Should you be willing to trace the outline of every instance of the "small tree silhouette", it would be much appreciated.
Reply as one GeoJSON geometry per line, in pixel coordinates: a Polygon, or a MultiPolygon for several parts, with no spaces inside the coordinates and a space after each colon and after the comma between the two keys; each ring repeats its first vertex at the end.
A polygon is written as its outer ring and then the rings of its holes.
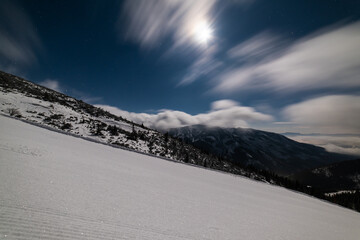
{"type": "Polygon", "coordinates": [[[14,108],[8,108],[7,110],[10,115],[10,116],[21,117],[20,111],[18,109],[14,108]]]}

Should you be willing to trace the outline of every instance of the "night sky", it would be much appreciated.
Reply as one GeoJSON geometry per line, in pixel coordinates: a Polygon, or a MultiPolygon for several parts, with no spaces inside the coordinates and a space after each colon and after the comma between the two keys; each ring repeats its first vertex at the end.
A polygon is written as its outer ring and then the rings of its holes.
{"type": "Polygon", "coordinates": [[[0,69],[62,92],[93,104],[98,104],[111,111],[120,113],[131,119],[159,128],[175,127],[193,124],[206,124],[227,127],[250,127],[279,132],[288,132],[335,134],[360,134],[360,2],[355,0],[304,0],[300,1],[278,0],[274,1],[262,0],[194,0],[174,1],[158,0],[96,1],[33,0],[29,1],[0,1],[0,69]]]}

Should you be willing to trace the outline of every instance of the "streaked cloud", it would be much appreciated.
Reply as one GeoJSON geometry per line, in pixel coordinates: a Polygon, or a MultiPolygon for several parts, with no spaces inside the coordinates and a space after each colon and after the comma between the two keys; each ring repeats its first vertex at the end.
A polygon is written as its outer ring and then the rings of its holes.
{"type": "MultiPolygon", "coordinates": [[[[227,92],[241,91],[250,89],[257,90],[267,90],[278,91],[283,94],[307,90],[336,88],[340,90],[351,89],[355,87],[360,87],[359,74],[360,76],[360,41],[360,21],[346,25],[329,27],[299,40],[291,45],[273,55],[269,56],[264,60],[257,62],[243,65],[239,67],[226,70],[219,75],[215,84],[214,91],[227,92]]],[[[270,52],[278,47],[276,39],[260,35],[260,39],[257,35],[258,40],[251,43],[251,39],[236,47],[229,54],[233,57],[251,57],[261,55],[270,52]]]]}
{"type": "Polygon", "coordinates": [[[211,23],[211,12],[217,0],[199,0],[195,1],[189,0],[128,0],[123,4],[122,15],[126,17],[127,33],[127,37],[145,47],[152,47],[161,45],[167,37],[171,37],[175,46],[187,44],[190,42],[194,42],[192,32],[194,25],[199,22],[204,21],[211,23]]]}
{"type": "Polygon", "coordinates": [[[213,46],[213,48],[208,48],[207,50],[202,52],[199,56],[191,65],[187,70],[187,72],[184,77],[183,77],[179,83],[179,85],[185,85],[190,84],[201,77],[204,76],[212,74],[221,67],[223,66],[223,62],[213,57],[216,50],[216,46],[213,46]]]}
{"type": "Polygon", "coordinates": [[[269,55],[274,53],[284,47],[285,41],[283,40],[277,35],[269,31],[265,31],[256,35],[245,41],[230,49],[227,53],[229,57],[237,60],[248,61],[254,58],[255,59],[263,58],[269,55]]]}
{"type": "Polygon", "coordinates": [[[179,85],[185,85],[191,83],[202,76],[210,73],[220,66],[222,63],[212,57],[217,49],[216,44],[212,36],[214,19],[213,10],[217,0],[199,0],[195,1],[189,0],[127,0],[123,6],[122,15],[125,16],[127,28],[126,34],[127,38],[138,43],[144,48],[152,48],[162,46],[170,40],[170,44],[164,51],[163,56],[171,56],[180,54],[191,54],[193,60],[188,69],[184,69],[184,75],[180,80],[179,85]]]}
{"type": "Polygon", "coordinates": [[[104,105],[95,105],[112,113],[123,117],[138,123],[142,123],[147,126],[153,128],[166,131],[167,129],[191,125],[200,124],[212,126],[227,127],[249,127],[249,124],[253,122],[265,122],[273,120],[272,116],[258,112],[254,108],[242,106],[236,102],[231,100],[220,100],[212,103],[212,109],[208,112],[195,115],[191,115],[184,112],[171,110],[163,110],[156,114],[137,113],[133,113],[122,110],[115,107],[104,105]]]}
{"type": "Polygon", "coordinates": [[[286,119],[301,126],[305,126],[308,128],[307,132],[326,133],[360,133],[360,96],[340,95],[330,95],[311,99],[295,104],[289,106],[284,109],[283,113],[286,119]]]}
{"type": "Polygon", "coordinates": [[[30,18],[21,6],[17,5],[15,1],[7,1],[5,0],[0,2],[0,67],[7,71],[17,74],[24,67],[37,63],[38,59],[38,52],[43,49],[41,41],[33,24],[30,18]]]}
{"type": "Polygon", "coordinates": [[[191,55],[192,62],[187,69],[184,69],[184,73],[180,80],[178,85],[187,85],[204,76],[212,74],[223,65],[222,61],[213,57],[218,50],[218,46],[215,25],[216,17],[223,8],[232,4],[238,4],[246,6],[254,0],[240,0],[230,1],[208,0],[127,0],[123,5],[117,26],[120,30],[125,26],[126,32],[125,36],[129,40],[139,44],[143,48],[149,49],[162,47],[164,52],[162,57],[185,55],[191,55]]]}

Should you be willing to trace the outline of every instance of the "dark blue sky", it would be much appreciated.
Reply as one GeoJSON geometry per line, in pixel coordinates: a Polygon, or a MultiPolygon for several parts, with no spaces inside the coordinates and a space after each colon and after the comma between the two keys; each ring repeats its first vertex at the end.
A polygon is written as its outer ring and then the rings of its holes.
{"type": "Polygon", "coordinates": [[[359,33],[360,1],[317,0],[299,1],[278,0],[274,1],[260,0],[216,1],[182,1],[172,4],[165,0],[89,1],[32,0],[28,1],[2,1],[0,16],[1,25],[0,69],[23,76],[32,81],[46,85],[95,104],[110,105],[127,111],[152,113],[162,109],[178,110],[193,115],[215,111],[209,106],[216,101],[224,99],[233,101],[236,106],[250,107],[252,111],[272,116],[270,123],[257,123],[247,116],[242,119],[248,126],[271,127],[271,123],[282,124],[307,124],[305,119],[298,119],[293,108],[287,111],[287,107],[337,95],[359,97],[359,79],[353,79],[359,72],[352,72],[358,65],[357,55],[348,57],[348,48],[333,50],[350,38],[349,48],[359,52],[351,38],[359,33]],[[203,21],[210,32],[204,42],[198,42],[191,26],[203,21]],[[330,74],[320,77],[314,69],[328,69],[336,69],[330,74]],[[323,64],[322,58],[327,59],[344,54],[346,58],[323,64]],[[336,70],[339,60],[348,63],[336,70]],[[342,42],[332,43],[329,39],[338,39],[342,42]],[[330,49],[329,56],[321,54],[330,49]],[[328,48],[320,49],[325,44],[330,44],[328,48]],[[294,73],[299,61],[299,72],[294,73]],[[291,66],[292,58],[297,60],[291,66]],[[315,55],[318,50],[321,56],[315,55]],[[344,76],[350,79],[343,81],[344,76]]]}

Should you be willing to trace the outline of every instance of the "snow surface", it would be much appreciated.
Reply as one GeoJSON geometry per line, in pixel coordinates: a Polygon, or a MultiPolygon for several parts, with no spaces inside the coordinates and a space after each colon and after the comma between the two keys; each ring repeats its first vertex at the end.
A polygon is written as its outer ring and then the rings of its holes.
{"type": "Polygon", "coordinates": [[[358,240],[360,235],[360,214],[353,211],[278,187],[254,181],[241,177],[190,166],[103,145],[43,129],[8,117],[0,116],[0,239],[239,239],[354,239],[358,240]]]}

